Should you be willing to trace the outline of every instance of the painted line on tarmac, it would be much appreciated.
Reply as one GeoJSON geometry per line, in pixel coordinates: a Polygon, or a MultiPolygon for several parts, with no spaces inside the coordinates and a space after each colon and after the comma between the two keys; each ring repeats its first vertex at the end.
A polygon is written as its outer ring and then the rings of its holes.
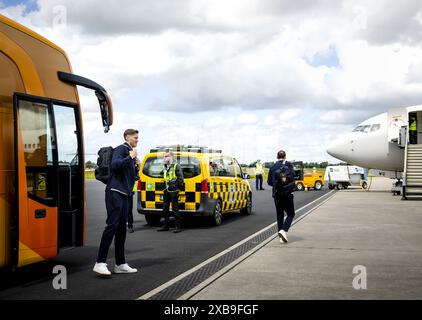
{"type": "MultiPolygon", "coordinates": [[[[184,278],[195,272],[204,266],[215,260],[243,244],[258,235],[275,226],[278,222],[274,222],[253,234],[219,253],[172,279],[136,299],[137,300],[146,300],[150,298],[184,278]]],[[[276,237],[275,233],[274,236],[267,239],[257,246],[252,249],[221,270],[216,273],[200,284],[178,298],[178,300],[183,299],[189,299],[188,293],[194,292],[195,288],[200,288],[196,292],[190,295],[190,297],[198,292],[229,270],[267,243],[276,237]],[[221,273],[223,269],[226,272],[221,273]],[[209,282],[208,279],[214,279],[209,282]],[[201,286],[206,283],[208,283],[204,286],[201,286]],[[232,267],[228,269],[229,265],[232,267]],[[217,275],[218,273],[218,277],[214,277],[217,275]]],[[[316,202],[326,197],[324,203],[329,200],[335,191],[334,189],[296,210],[296,212],[302,211],[316,202]]],[[[302,219],[316,208],[323,204],[322,203],[313,208],[312,208],[306,213],[302,215],[293,222],[293,225],[302,219]]]]}

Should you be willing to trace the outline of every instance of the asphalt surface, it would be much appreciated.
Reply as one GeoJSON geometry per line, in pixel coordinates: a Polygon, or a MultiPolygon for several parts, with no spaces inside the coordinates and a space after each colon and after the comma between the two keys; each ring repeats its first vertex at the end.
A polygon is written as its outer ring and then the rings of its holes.
{"type": "MultiPolygon", "coordinates": [[[[0,275],[0,299],[135,299],[235,244],[276,221],[275,210],[270,188],[263,191],[254,191],[252,215],[244,216],[237,212],[230,213],[223,215],[223,224],[217,227],[212,227],[202,220],[190,220],[182,233],[176,234],[169,232],[155,232],[158,228],[148,226],[143,216],[134,211],[134,225],[135,233],[127,235],[126,246],[126,259],[130,265],[139,269],[136,275],[113,275],[111,279],[101,279],[91,271],[95,261],[101,236],[105,226],[104,184],[95,180],[88,180],[86,196],[87,203],[86,226],[86,241],[84,247],[63,251],[55,259],[22,268],[12,273],[4,273],[0,275]],[[55,265],[64,265],[67,271],[67,290],[54,290],[52,283],[55,276],[52,272],[55,265]]],[[[295,205],[297,209],[325,194],[328,190],[321,191],[295,192],[295,205]]],[[[108,258],[109,269],[114,268],[114,249],[112,244],[108,258]]],[[[250,184],[254,189],[255,181],[251,179],[250,184]]],[[[306,211],[302,210],[296,218],[306,211]]]]}

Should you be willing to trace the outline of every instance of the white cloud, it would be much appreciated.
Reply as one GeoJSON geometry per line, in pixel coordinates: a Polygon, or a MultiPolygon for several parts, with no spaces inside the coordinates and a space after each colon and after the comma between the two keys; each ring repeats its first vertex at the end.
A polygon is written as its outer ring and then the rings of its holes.
{"type": "Polygon", "coordinates": [[[102,1],[38,0],[39,11],[27,13],[25,5],[2,8],[2,12],[35,30],[65,49],[72,62],[74,72],[90,78],[106,87],[113,99],[116,113],[112,133],[104,137],[101,133],[97,102],[92,92],[81,90],[80,95],[84,113],[87,149],[94,150],[101,144],[119,143],[121,131],[130,126],[140,128],[150,146],[167,141],[210,144],[241,153],[244,159],[274,157],[274,150],[287,145],[295,156],[323,160],[325,153],[323,144],[335,133],[348,130],[355,124],[392,106],[418,104],[422,99],[422,49],[420,45],[422,22],[422,3],[409,0],[397,4],[391,0],[369,1],[288,1],[268,0],[208,1],[204,0],[102,1]],[[65,6],[66,25],[52,25],[55,17],[54,8],[59,5],[65,6]],[[316,59],[321,56],[328,60],[324,66],[324,58],[316,64],[316,59]]]}

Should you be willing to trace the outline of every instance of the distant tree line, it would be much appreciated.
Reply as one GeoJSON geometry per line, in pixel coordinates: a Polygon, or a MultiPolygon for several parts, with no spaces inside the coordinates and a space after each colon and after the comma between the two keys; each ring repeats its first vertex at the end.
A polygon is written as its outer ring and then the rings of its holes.
{"type": "Polygon", "coordinates": [[[85,165],[86,169],[95,169],[97,167],[96,163],[95,163],[91,161],[87,161],[85,165]]]}

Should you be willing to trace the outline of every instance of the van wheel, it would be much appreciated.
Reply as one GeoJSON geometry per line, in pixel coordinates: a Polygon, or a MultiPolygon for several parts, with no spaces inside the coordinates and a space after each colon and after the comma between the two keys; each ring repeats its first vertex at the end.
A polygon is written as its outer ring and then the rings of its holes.
{"type": "Polygon", "coordinates": [[[246,215],[250,215],[252,211],[252,196],[253,195],[249,194],[247,200],[247,202],[246,207],[242,208],[240,211],[241,214],[246,215]]]}
{"type": "Polygon", "coordinates": [[[150,226],[159,226],[160,224],[161,216],[151,215],[145,215],[145,218],[147,222],[150,226]]]}
{"type": "Polygon", "coordinates": [[[314,190],[318,190],[318,191],[322,189],[322,182],[320,181],[316,181],[315,184],[314,188],[316,189],[314,190]]]}
{"type": "Polygon", "coordinates": [[[299,191],[303,191],[304,190],[304,186],[303,183],[299,182],[298,184],[297,182],[297,190],[299,191]]]}
{"type": "Polygon", "coordinates": [[[222,221],[222,203],[220,199],[218,199],[215,206],[213,214],[211,218],[212,225],[217,226],[221,225],[222,221]]]}

